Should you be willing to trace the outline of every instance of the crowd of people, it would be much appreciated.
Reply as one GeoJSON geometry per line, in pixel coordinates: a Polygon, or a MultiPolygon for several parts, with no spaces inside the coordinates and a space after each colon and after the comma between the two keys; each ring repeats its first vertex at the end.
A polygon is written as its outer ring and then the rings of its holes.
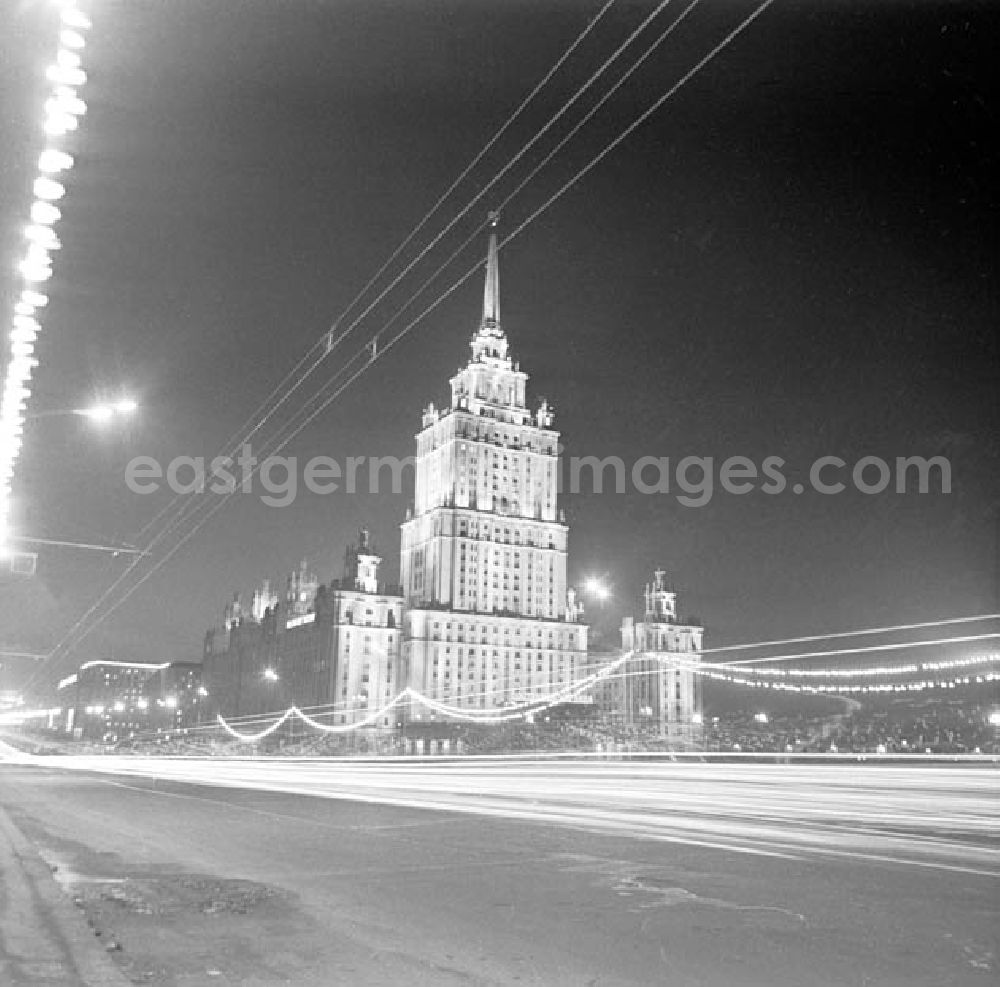
{"type": "Polygon", "coordinates": [[[884,708],[862,708],[836,725],[830,735],[831,745],[842,751],[873,751],[887,753],[1000,753],[1000,733],[997,726],[989,723],[990,707],[968,703],[938,703],[931,704],[891,706],[884,708]]]}
{"type": "Polygon", "coordinates": [[[858,704],[852,712],[823,717],[808,717],[801,715],[772,715],[748,712],[732,713],[710,718],[705,728],[704,747],[708,751],[731,752],[923,754],[1000,753],[1000,738],[997,726],[990,723],[991,706],[968,702],[934,702],[918,703],[858,704]]]}

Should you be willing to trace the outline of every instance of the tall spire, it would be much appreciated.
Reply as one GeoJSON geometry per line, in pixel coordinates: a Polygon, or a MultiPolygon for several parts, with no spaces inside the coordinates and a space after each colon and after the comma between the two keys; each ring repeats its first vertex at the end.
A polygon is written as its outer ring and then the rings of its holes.
{"type": "Polygon", "coordinates": [[[496,228],[498,223],[499,215],[496,211],[489,212],[490,232],[488,254],[486,268],[482,326],[494,328],[499,326],[499,290],[498,249],[496,228]]]}

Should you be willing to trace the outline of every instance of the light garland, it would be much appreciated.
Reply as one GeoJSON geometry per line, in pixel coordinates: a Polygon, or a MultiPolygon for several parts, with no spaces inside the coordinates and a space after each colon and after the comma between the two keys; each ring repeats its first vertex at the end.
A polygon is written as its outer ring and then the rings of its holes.
{"type": "Polygon", "coordinates": [[[947,680],[920,680],[912,682],[856,685],[827,684],[814,686],[783,682],[749,679],[705,669],[696,671],[709,678],[752,688],[764,688],[773,690],[822,695],[831,693],[842,694],[860,694],[910,692],[916,692],[938,689],[958,688],[965,685],[982,684],[1000,680],[1000,673],[988,673],[982,676],[962,676],[947,680]]]}
{"type": "Polygon", "coordinates": [[[10,344],[0,406],[0,560],[9,554],[12,485],[15,467],[21,451],[32,372],[39,365],[33,346],[41,329],[38,312],[48,304],[48,296],[39,289],[52,277],[51,253],[62,247],[54,229],[62,214],[55,202],[62,200],[66,192],[65,184],[55,178],[73,167],[74,158],[59,145],[66,135],[77,130],[80,118],[86,111],[86,104],[79,96],[79,88],[88,81],[80,58],[91,22],[72,0],[60,0],[60,27],[56,57],[45,73],[52,87],[45,101],[42,128],[47,139],[37,163],[38,173],[32,185],[34,197],[29,213],[30,221],[24,231],[26,246],[24,255],[17,265],[22,287],[14,309],[9,336],[10,344]]]}
{"type": "Polygon", "coordinates": [[[661,661],[692,669],[723,671],[738,669],[741,675],[790,678],[863,678],[932,672],[1000,663],[1000,653],[989,653],[944,661],[913,663],[901,665],[840,669],[827,668],[811,669],[782,669],[749,667],[732,664],[718,664],[690,661],[683,655],[665,657],[661,654],[651,653],[646,657],[655,657],[661,661]]]}
{"type": "MultiPolygon", "coordinates": [[[[924,679],[912,682],[853,685],[834,684],[812,685],[745,677],[747,672],[754,673],[762,670],[748,669],[736,674],[723,670],[727,667],[689,661],[684,655],[628,652],[580,681],[548,695],[513,707],[498,710],[470,709],[447,704],[407,687],[382,707],[349,724],[325,724],[294,706],[289,707],[269,726],[255,733],[241,733],[219,714],[215,720],[232,738],[241,742],[255,743],[271,735],[291,718],[296,718],[318,731],[329,734],[347,734],[373,725],[398,706],[416,704],[453,719],[481,725],[499,724],[529,717],[576,698],[602,681],[623,677],[616,672],[626,664],[641,660],[656,660],[665,665],[741,686],[811,694],[863,694],[924,691],[1000,681],[1000,673],[960,676],[950,679],[924,679]]],[[[879,673],[897,673],[953,668],[1000,661],[1000,654],[988,654],[944,662],[924,663],[919,666],[907,665],[878,669],[879,673]]],[[[346,715],[350,710],[334,708],[316,716],[346,715]]],[[[635,677],[647,673],[641,670],[624,673],[624,677],[635,677]]],[[[796,670],[784,670],[794,675],[796,670]]]]}
{"type": "MultiPolygon", "coordinates": [[[[321,723],[295,706],[290,707],[273,724],[254,734],[244,734],[236,730],[219,714],[215,720],[230,736],[242,742],[254,743],[272,734],[291,717],[297,718],[308,725],[326,733],[347,733],[372,725],[398,705],[415,703],[453,718],[483,724],[507,722],[529,716],[567,701],[585,691],[626,662],[634,659],[634,653],[629,653],[583,680],[547,696],[515,707],[498,711],[464,709],[439,702],[409,687],[403,690],[386,705],[351,724],[331,725],[321,723]]],[[[331,710],[327,715],[337,715],[338,710],[331,710]]]]}

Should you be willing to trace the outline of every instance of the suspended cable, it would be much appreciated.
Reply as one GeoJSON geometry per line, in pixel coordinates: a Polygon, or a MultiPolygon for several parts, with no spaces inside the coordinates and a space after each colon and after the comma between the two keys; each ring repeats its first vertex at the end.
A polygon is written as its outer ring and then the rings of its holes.
{"type": "MultiPolygon", "coordinates": [[[[583,177],[600,161],[658,109],[698,72],[721,52],[772,4],[773,0],[764,1],[746,17],[687,72],[589,162],[534,211],[511,233],[503,239],[501,246],[509,243],[583,177]]],[[[330,396],[321,403],[277,448],[283,448],[312,421],[355,380],[407,334],[421,321],[465,282],[479,267],[478,262],[378,350],[368,363],[356,372],[330,396]]],[[[233,494],[226,494],[183,538],[127,591],[125,595],[95,620],[79,636],[73,648],[129,598],[149,578],[158,571],[233,494]]],[[[670,0],[663,0],[656,9],[629,37],[564,107],[542,129],[500,173],[504,173],[530,147],[606,68],[649,22],[670,0]]],[[[495,179],[463,211],[462,215],[495,183],[495,179]]]]}

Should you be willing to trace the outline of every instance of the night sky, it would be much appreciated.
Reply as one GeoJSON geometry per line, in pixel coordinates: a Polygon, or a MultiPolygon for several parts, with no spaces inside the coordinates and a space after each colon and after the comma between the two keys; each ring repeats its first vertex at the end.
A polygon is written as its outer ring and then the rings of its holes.
{"type": "MultiPolygon", "coordinates": [[[[740,38],[501,253],[501,319],[533,395],[552,400],[568,456],[783,457],[794,479],[818,456],[950,456],[952,494],[716,495],[704,508],[683,507],[673,495],[567,496],[571,579],[606,573],[615,593],[600,619],[611,625],[633,608],[654,565],[668,569],[684,611],[705,621],[708,645],[997,611],[998,450],[995,106],[990,79],[1000,18],[989,3],[776,2],[740,38]]],[[[16,479],[18,529],[35,536],[105,543],[131,541],[169,498],[129,493],[122,474],[131,456],[212,456],[324,331],[600,8],[597,2],[277,2],[273,0],[93,0],[86,118],[68,147],[75,153],[30,410],[65,409],[128,390],[143,406],[133,426],[100,430],[73,418],[32,422],[16,479]]],[[[238,496],[52,674],[64,674],[84,658],[193,659],[234,591],[248,592],[265,575],[278,582],[305,555],[324,580],[339,576],[344,547],[366,523],[385,557],[386,578],[398,576],[398,532],[410,495],[316,496],[302,491],[292,507],[268,509],[253,495],[238,496]]],[[[409,456],[425,404],[442,404],[480,316],[482,281],[478,273],[373,366],[283,452],[298,456],[409,456]]],[[[57,18],[44,0],[3,0],[0,50],[0,256],[7,258],[0,299],[9,312],[20,286],[13,273],[29,199],[57,18]]],[[[754,7],[705,0],[592,121],[505,209],[500,233],[516,227],[754,7]]],[[[126,563],[94,553],[41,549],[36,579],[0,589],[0,648],[48,651],[126,563]]],[[[479,190],[654,6],[621,1],[420,235],[420,247],[479,190]]],[[[578,118],[573,110],[355,331],[356,345],[374,333],[578,118]]],[[[480,236],[410,311],[412,317],[486,252],[480,236]]],[[[326,381],[356,346],[344,344],[303,393],[326,381]]],[[[664,26],[685,8],[675,0],[656,24],[664,26]]]]}

